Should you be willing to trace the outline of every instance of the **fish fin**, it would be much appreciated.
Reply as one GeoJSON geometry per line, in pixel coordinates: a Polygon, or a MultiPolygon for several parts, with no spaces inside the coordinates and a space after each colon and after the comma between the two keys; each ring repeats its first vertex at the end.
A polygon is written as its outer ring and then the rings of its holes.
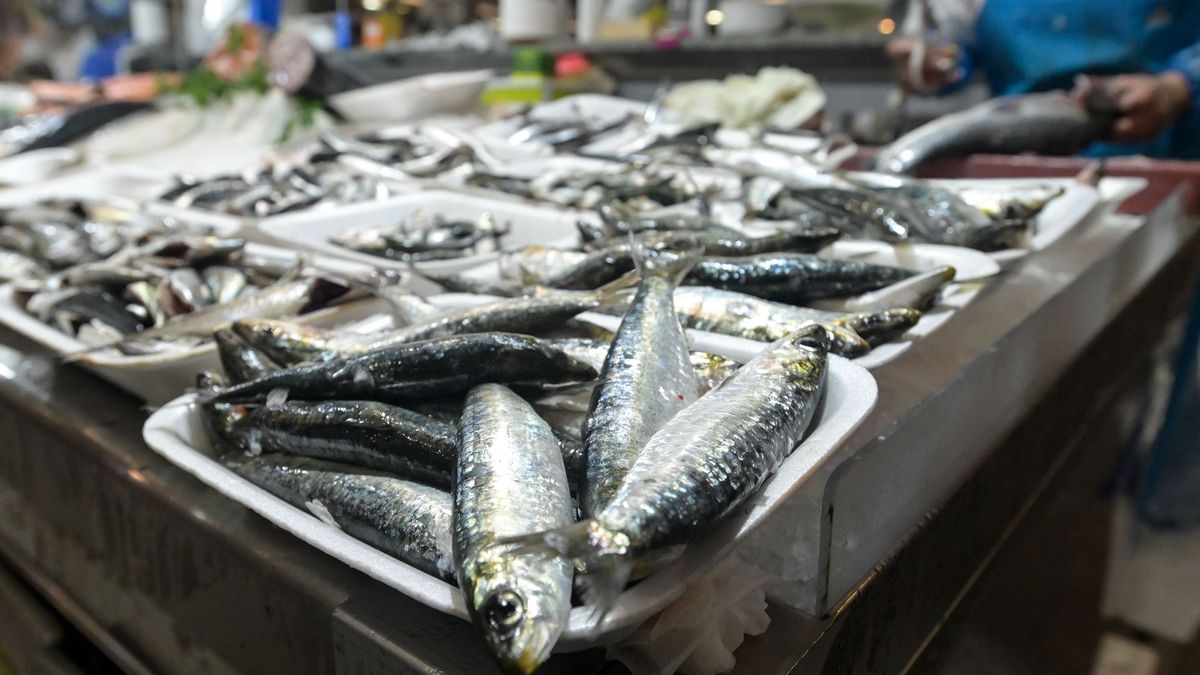
{"type": "Polygon", "coordinates": [[[668,250],[649,248],[644,242],[638,241],[634,245],[632,257],[636,270],[641,277],[655,277],[671,279],[674,284],[680,283],[703,256],[703,247],[698,245],[696,247],[684,250],[668,250]]]}
{"type": "Polygon", "coordinates": [[[495,545],[507,548],[509,554],[570,560],[583,575],[579,578],[581,594],[586,603],[592,606],[594,620],[598,622],[611,610],[617,597],[624,588],[634,568],[633,561],[628,558],[628,546],[624,536],[609,530],[594,519],[587,519],[566,526],[541,532],[498,540],[495,545]]]}
{"type": "Polygon", "coordinates": [[[624,274],[616,279],[597,288],[594,292],[598,297],[601,305],[611,304],[620,300],[624,297],[626,291],[636,286],[640,281],[641,275],[637,270],[633,270],[624,274]]]}
{"type": "Polygon", "coordinates": [[[618,598],[628,583],[634,568],[634,563],[629,560],[620,559],[618,560],[607,560],[589,569],[583,574],[576,577],[581,599],[585,606],[592,607],[591,620],[593,625],[599,627],[616,604],[618,598]]]}

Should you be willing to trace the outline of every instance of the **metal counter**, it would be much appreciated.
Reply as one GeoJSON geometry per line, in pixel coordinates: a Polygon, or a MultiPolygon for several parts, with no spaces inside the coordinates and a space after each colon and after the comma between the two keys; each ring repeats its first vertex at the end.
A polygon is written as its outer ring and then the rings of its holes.
{"type": "MultiPolygon", "coordinates": [[[[839,453],[839,462],[815,478],[780,531],[815,540],[820,554],[785,599],[772,607],[773,626],[739,650],[739,672],[888,672],[917,662],[994,561],[1071,466],[1104,466],[1123,426],[1092,426],[1089,419],[1123,420],[1106,412],[1133,394],[1157,341],[1193,285],[1200,236],[1171,199],[1145,221],[1099,218],[995,280],[953,320],[878,372],[881,404],[839,453]],[[1079,433],[1103,427],[1105,445],[1079,433]]],[[[0,558],[122,669],[132,672],[494,672],[470,625],[434,612],[311,548],[165,462],[143,445],[140,431],[145,415],[138,402],[77,368],[58,364],[41,349],[8,331],[0,331],[0,425],[6,436],[0,455],[0,558]]],[[[598,651],[553,658],[544,673],[614,670],[598,651]]]]}

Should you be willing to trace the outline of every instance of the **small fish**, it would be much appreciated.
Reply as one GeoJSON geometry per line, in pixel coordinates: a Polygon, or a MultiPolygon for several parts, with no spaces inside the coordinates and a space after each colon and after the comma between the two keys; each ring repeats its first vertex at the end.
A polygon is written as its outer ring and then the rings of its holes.
{"type": "Polygon", "coordinates": [[[235,472],[296,507],[308,510],[317,518],[426,573],[454,583],[452,524],[452,502],[449,494],[443,490],[398,478],[305,458],[266,455],[259,457],[237,456],[224,460],[235,472]]]}
{"type": "Polygon", "coordinates": [[[505,543],[510,554],[537,555],[573,561],[583,573],[584,600],[602,615],[609,610],[631,574],[635,561],[690,541],[746,502],[775,471],[806,434],[825,392],[828,336],[821,326],[812,326],[777,342],[746,364],[721,385],[675,415],[647,442],[619,489],[602,511],[579,523],[533,535],[510,537],[505,543]]]}
{"type": "Polygon", "coordinates": [[[157,299],[159,303],[170,316],[190,313],[213,304],[213,297],[209,288],[194,269],[187,267],[170,271],[158,288],[157,299]]]}
{"type": "Polygon", "coordinates": [[[233,383],[240,383],[252,380],[278,370],[280,366],[255,349],[227,328],[214,331],[214,338],[222,367],[229,381],[233,383]]]}
{"type": "Polygon", "coordinates": [[[162,326],[140,332],[115,345],[124,351],[130,350],[135,352],[154,347],[152,341],[167,341],[184,336],[205,336],[240,319],[252,317],[275,317],[307,313],[325,306],[349,292],[349,288],[333,281],[314,277],[278,284],[238,298],[224,305],[211,305],[200,310],[173,318],[162,326]]]}
{"type": "Polygon", "coordinates": [[[39,264],[27,256],[19,252],[0,248],[0,282],[8,282],[16,279],[35,276],[40,272],[41,268],[39,264]]]}
{"type": "Polygon", "coordinates": [[[686,280],[690,284],[736,291],[775,301],[798,304],[817,299],[850,296],[881,288],[916,275],[913,271],[855,261],[824,258],[807,254],[781,254],[740,257],[717,257],[703,259],[693,267],[686,280]]]}
{"type": "Polygon", "coordinates": [[[247,277],[242,271],[232,267],[220,265],[214,265],[203,269],[202,276],[204,282],[210,290],[211,295],[215,304],[224,304],[232,301],[238,297],[247,286],[247,277]]]}
{"type": "Polygon", "coordinates": [[[566,526],[574,521],[574,510],[558,445],[548,424],[522,399],[501,385],[484,384],[470,391],[460,425],[459,452],[454,480],[454,550],[460,587],[473,620],[505,672],[531,674],[547,659],[567,623],[571,607],[572,569],[568,560],[510,552],[495,543],[501,540],[566,526]]]}
{"type": "Polygon", "coordinates": [[[215,400],[235,402],[260,400],[276,389],[287,389],[291,398],[309,400],[352,399],[392,401],[463,392],[480,383],[564,384],[590,380],[596,377],[596,370],[535,337],[508,333],[482,333],[446,337],[408,343],[334,361],[300,366],[272,373],[256,380],[232,386],[216,395],[215,400]]]}

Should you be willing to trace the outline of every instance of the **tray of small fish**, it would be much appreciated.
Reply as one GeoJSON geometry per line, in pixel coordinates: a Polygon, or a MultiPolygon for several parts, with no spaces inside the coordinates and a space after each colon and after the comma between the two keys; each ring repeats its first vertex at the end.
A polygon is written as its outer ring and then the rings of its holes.
{"type": "MultiPolygon", "coordinates": [[[[834,228],[773,229],[756,233],[689,217],[647,217],[643,214],[612,215],[606,206],[599,209],[600,220],[578,223],[579,237],[569,246],[529,246],[504,252],[495,260],[459,274],[425,276],[449,291],[501,295],[520,294],[530,287],[589,289],[614,281],[635,268],[639,247],[649,250],[685,248],[703,251],[704,257],[690,272],[676,296],[680,317],[698,348],[706,349],[709,341],[722,336],[746,341],[741,346],[753,353],[810,320],[828,324],[838,338],[835,352],[872,368],[893,360],[918,337],[929,334],[974,297],[985,279],[999,272],[999,265],[983,253],[962,248],[922,244],[889,245],[882,242],[839,240],[840,233],[834,228]]],[[[609,328],[612,318],[597,318],[609,328]]]]}
{"type": "Polygon", "coordinates": [[[0,287],[0,322],[155,405],[171,399],[194,384],[196,373],[217,365],[217,353],[211,338],[214,329],[242,317],[302,317],[311,322],[345,321],[379,311],[357,288],[382,283],[371,268],[336,259],[304,259],[291,251],[232,239],[193,234],[163,236],[123,250],[101,261],[79,264],[61,271],[18,279],[0,287]]]}
{"type": "Polygon", "coordinates": [[[211,387],[162,407],[146,422],[146,442],[170,461],[321,550],[439,611],[474,621],[491,652],[508,672],[531,672],[554,651],[571,651],[621,639],[686,591],[800,486],[871,411],[878,392],[870,373],[828,352],[833,338],[824,327],[810,324],[752,355],[744,366],[719,353],[699,358],[690,351],[672,305],[673,288],[693,259],[669,256],[596,291],[558,291],[518,298],[390,297],[402,318],[402,327],[361,333],[313,331],[285,322],[237,322],[232,330],[255,357],[228,359],[244,365],[208,379],[211,387]],[[617,331],[601,334],[572,317],[615,302],[625,309],[617,331]],[[545,412],[556,398],[587,402],[575,425],[555,429],[545,412]],[[577,568],[581,599],[572,607],[572,579],[577,568]],[[535,334],[510,332],[522,324],[535,334]]]}
{"type": "Polygon", "coordinates": [[[266,219],[259,223],[258,230],[272,241],[377,266],[403,270],[413,267],[433,273],[450,273],[470,268],[496,258],[500,250],[539,243],[555,243],[571,239],[579,212],[539,207],[512,200],[434,189],[381,202],[353,205],[325,212],[312,212],[266,219]]]}

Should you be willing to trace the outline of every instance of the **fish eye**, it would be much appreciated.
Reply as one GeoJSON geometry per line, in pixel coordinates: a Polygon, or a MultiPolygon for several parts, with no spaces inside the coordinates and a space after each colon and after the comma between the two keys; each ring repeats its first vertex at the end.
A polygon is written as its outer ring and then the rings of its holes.
{"type": "Polygon", "coordinates": [[[520,624],[524,616],[524,605],[520,596],[511,590],[501,589],[490,595],[485,601],[482,611],[483,616],[490,626],[501,633],[510,633],[520,624]]]}

